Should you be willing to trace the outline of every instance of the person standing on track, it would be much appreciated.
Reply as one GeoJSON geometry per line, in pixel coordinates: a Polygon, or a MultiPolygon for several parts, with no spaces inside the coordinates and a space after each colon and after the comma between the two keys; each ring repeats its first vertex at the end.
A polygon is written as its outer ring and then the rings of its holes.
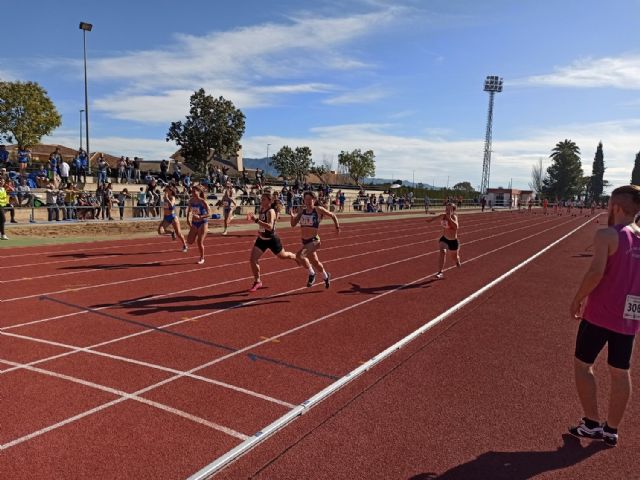
{"type": "Polygon", "coordinates": [[[208,221],[210,214],[209,206],[207,204],[204,192],[200,186],[196,185],[191,188],[191,197],[189,201],[186,216],[187,224],[191,227],[187,237],[187,242],[190,246],[196,239],[200,254],[200,258],[197,263],[201,265],[205,263],[204,248],[204,239],[206,238],[208,230],[208,221]]]}
{"type": "Polygon", "coordinates": [[[177,237],[183,244],[182,252],[187,252],[188,250],[187,244],[181,230],[179,221],[175,213],[176,199],[176,193],[173,186],[167,185],[164,190],[163,209],[163,219],[158,227],[158,234],[161,235],[170,234],[174,241],[177,237]],[[172,226],[173,230],[170,232],[166,232],[167,226],[172,226]]]}
{"type": "Polygon", "coordinates": [[[6,221],[5,216],[4,209],[9,203],[9,196],[5,188],[5,179],[0,176],[0,240],[6,240],[10,239],[5,235],[5,223],[6,221]]]}
{"type": "Polygon", "coordinates": [[[618,428],[624,414],[631,392],[630,365],[635,336],[640,330],[640,228],[636,223],[640,209],[640,186],[629,185],[613,190],[609,206],[609,227],[597,231],[594,240],[594,258],[571,304],[570,311],[571,317],[580,320],[576,340],[574,366],[575,380],[584,416],[577,426],[568,428],[573,436],[603,440],[609,446],[616,446],[618,441],[618,428]],[[600,424],[593,364],[606,343],[608,346],[608,362],[611,382],[608,413],[604,425],[600,424]]]}
{"type": "Polygon", "coordinates": [[[325,285],[325,288],[329,288],[331,275],[326,271],[320,262],[317,255],[317,251],[320,247],[321,243],[318,233],[320,222],[325,215],[333,220],[337,233],[340,234],[340,226],[337,218],[334,214],[322,207],[316,205],[316,194],[311,191],[305,191],[303,198],[304,206],[299,211],[296,207],[292,212],[291,221],[291,227],[301,224],[302,248],[297,252],[296,257],[299,264],[307,267],[309,272],[307,287],[313,286],[316,275],[316,269],[322,273],[325,285]]]}
{"type": "Polygon", "coordinates": [[[439,240],[440,255],[439,260],[439,271],[435,276],[436,280],[444,278],[444,270],[447,254],[454,261],[457,267],[461,267],[461,262],[459,254],[459,242],[457,238],[457,232],[459,227],[459,223],[456,211],[456,205],[451,203],[446,203],[445,212],[443,215],[439,215],[427,220],[428,224],[435,220],[440,220],[443,228],[443,234],[439,240]]]}
{"type": "Polygon", "coordinates": [[[252,249],[250,257],[250,264],[254,277],[254,283],[249,291],[254,292],[262,287],[259,260],[266,250],[268,249],[280,259],[297,261],[295,254],[284,250],[280,239],[276,233],[276,223],[281,209],[281,205],[275,193],[267,191],[262,194],[259,214],[256,216],[252,213],[247,214],[248,219],[254,221],[259,226],[258,236],[252,249]]]}

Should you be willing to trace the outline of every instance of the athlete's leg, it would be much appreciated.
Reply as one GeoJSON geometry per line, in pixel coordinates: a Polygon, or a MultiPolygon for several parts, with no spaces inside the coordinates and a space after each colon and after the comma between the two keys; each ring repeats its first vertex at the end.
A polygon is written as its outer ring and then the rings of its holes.
{"type": "Polygon", "coordinates": [[[206,223],[199,227],[197,235],[197,243],[200,254],[200,263],[204,263],[205,254],[204,253],[204,241],[207,235],[208,227],[206,223]]]}
{"type": "Polygon", "coordinates": [[[588,419],[597,421],[599,418],[597,396],[597,385],[593,369],[593,364],[586,363],[574,357],[574,372],[577,391],[585,415],[588,419]]]}
{"type": "Polygon", "coordinates": [[[254,279],[256,283],[260,282],[260,270],[259,259],[264,253],[261,249],[254,245],[251,251],[249,260],[251,269],[254,276],[254,279]]]}
{"type": "Polygon", "coordinates": [[[617,429],[622,419],[631,394],[631,382],[630,371],[627,369],[622,369],[609,366],[611,378],[611,387],[609,403],[609,409],[607,417],[607,425],[617,429]]]}
{"type": "Polygon", "coordinates": [[[187,244],[183,234],[182,234],[179,220],[177,217],[173,219],[172,224],[176,236],[182,243],[184,248],[187,248],[187,244]]]}

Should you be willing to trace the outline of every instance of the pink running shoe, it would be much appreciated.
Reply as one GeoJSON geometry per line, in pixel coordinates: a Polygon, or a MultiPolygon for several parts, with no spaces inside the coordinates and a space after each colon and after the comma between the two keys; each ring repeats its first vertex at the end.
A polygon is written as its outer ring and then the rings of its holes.
{"type": "Polygon", "coordinates": [[[262,283],[261,281],[255,281],[253,285],[249,292],[255,292],[260,288],[261,288],[263,284],[262,283]]]}

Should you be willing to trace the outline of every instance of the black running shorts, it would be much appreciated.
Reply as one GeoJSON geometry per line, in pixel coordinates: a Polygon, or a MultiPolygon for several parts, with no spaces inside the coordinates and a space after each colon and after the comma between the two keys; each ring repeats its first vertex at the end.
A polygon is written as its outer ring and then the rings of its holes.
{"type": "Polygon", "coordinates": [[[593,364],[602,349],[608,343],[608,364],[613,367],[625,370],[629,370],[634,343],[635,336],[618,333],[599,326],[594,325],[583,319],[579,326],[576,340],[575,357],[582,362],[589,364],[593,364]]]}
{"type": "Polygon", "coordinates": [[[264,239],[260,237],[256,238],[255,247],[259,248],[263,253],[268,249],[272,251],[277,256],[283,249],[280,239],[276,236],[271,237],[273,238],[268,239],[264,239]]]}
{"type": "Polygon", "coordinates": [[[459,243],[457,239],[447,239],[446,237],[442,236],[438,241],[447,245],[448,250],[453,251],[457,251],[459,248],[459,243]]]}

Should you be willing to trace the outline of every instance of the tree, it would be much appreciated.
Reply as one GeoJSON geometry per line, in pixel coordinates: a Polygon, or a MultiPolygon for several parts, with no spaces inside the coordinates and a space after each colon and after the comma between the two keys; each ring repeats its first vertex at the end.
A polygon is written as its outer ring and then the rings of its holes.
{"type": "Polygon", "coordinates": [[[603,147],[602,142],[599,141],[592,166],[592,174],[589,179],[588,188],[588,196],[591,200],[600,201],[605,185],[604,176],[605,169],[604,162],[603,147]]]}
{"type": "Polygon", "coordinates": [[[360,149],[356,149],[350,152],[341,151],[338,157],[339,164],[345,166],[350,177],[359,185],[366,177],[373,177],[375,174],[375,156],[372,149],[362,153],[360,149]]]}
{"type": "Polygon", "coordinates": [[[635,162],[634,167],[632,173],[631,184],[638,185],[640,185],[640,152],[638,152],[635,158],[635,162]]]}
{"type": "Polygon", "coordinates": [[[540,157],[538,164],[533,164],[531,171],[531,181],[528,186],[539,196],[543,193],[544,186],[544,182],[547,177],[543,167],[543,162],[540,157]]]}
{"type": "Polygon", "coordinates": [[[166,137],[166,141],[175,141],[180,148],[186,164],[195,171],[201,174],[205,173],[210,154],[219,159],[235,156],[241,147],[240,142],[245,130],[245,115],[230,101],[225,99],[221,96],[215,99],[201,88],[190,97],[190,112],[185,121],[172,122],[166,137]]]}
{"type": "Polygon", "coordinates": [[[556,197],[560,199],[571,198],[578,195],[584,190],[583,173],[580,157],[580,149],[573,141],[566,139],[556,144],[550,156],[553,162],[547,170],[548,177],[544,181],[543,193],[551,198],[556,197]]]}
{"type": "Polygon", "coordinates": [[[461,191],[467,193],[473,193],[475,190],[469,181],[464,181],[466,182],[460,182],[456,184],[453,186],[453,190],[456,190],[461,191]]]}
{"type": "Polygon", "coordinates": [[[9,143],[16,142],[20,148],[30,147],[38,143],[43,136],[50,134],[53,130],[61,125],[61,117],[47,93],[40,85],[34,82],[0,82],[0,139],[4,138],[9,143]]]}
{"type": "Polygon", "coordinates": [[[283,146],[278,152],[271,157],[270,163],[280,174],[284,178],[291,178],[303,181],[313,166],[312,153],[310,148],[306,146],[300,147],[296,147],[294,151],[288,146],[283,146]]]}

